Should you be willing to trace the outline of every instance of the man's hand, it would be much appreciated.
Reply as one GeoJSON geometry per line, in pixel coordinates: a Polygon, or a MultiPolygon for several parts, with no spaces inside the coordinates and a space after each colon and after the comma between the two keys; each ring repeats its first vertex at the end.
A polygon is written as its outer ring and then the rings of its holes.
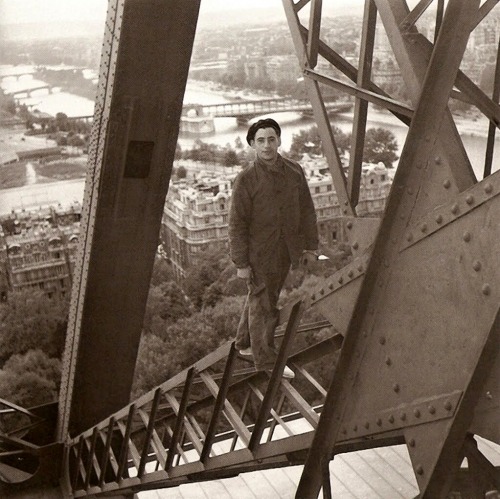
{"type": "Polygon", "coordinates": [[[247,281],[250,281],[252,276],[252,271],[251,267],[247,267],[243,268],[238,268],[237,271],[237,277],[243,279],[247,281]]]}

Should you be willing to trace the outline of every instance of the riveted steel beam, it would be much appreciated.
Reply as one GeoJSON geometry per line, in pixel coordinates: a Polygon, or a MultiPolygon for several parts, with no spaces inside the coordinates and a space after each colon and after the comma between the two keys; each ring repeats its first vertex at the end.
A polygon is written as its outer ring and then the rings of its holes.
{"type": "MultiPolygon", "coordinates": [[[[300,481],[296,497],[316,497],[321,486],[321,459],[332,452],[352,396],[352,391],[363,357],[376,325],[374,321],[380,307],[386,307],[388,303],[382,292],[391,281],[391,266],[397,257],[397,242],[401,239],[404,227],[410,218],[416,202],[414,197],[427,177],[422,166],[428,163],[433,150],[428,146],[435,142],[440,132],[447,104],[470,32],[471,20],[480,5],[478,1],[465,4],[457,0],[450,0],[436,46],[421,91],[425,98],[418,101],[406,142],[373,252],[345,339],[336,373],[329,391],[318,427],[300,481]],[[464,29],[457,30],[457,24],[464,29]]],[[[386,4],[376,2],[382,17],[388,12],[386,4]]],[[[403,3],[394,1],[387,2],[394,7],[403,3]]],[[[391,401],[389,397],[381,403],[391,401]]]]}
{"type": "Polygon", "coordinates": [[[158,234],[174,156],[184,93],[199,7],[199,0],[110,0],[89,158],[89,173],[86,183],[82,216],[82,239],[75,271],[63,372],[59,421],[59,439],[64,440],[69,433],[76,434],[88,428],[128,403],[129,399],[151,273],[158,242],[158,234]]]}

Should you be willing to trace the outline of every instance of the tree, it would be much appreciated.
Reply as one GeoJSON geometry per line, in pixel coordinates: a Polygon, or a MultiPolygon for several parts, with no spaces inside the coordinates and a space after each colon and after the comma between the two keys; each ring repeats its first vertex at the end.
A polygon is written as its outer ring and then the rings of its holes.
{"type": "Polygon", "coordinates": [[[143,327],[147,331],[152,329],[153,319],[156,317],[160,318],[164,323],[169,323],[174,322],[182,317],[190,316],[191,310],[191,305],[188,299],[178,284],[172,281],[167,281],[155,286],[150,286],[143,327]]]}
{"type": "Polygon", "coordinates": [[[69,131],[70,128],[69,123],[68,117],[65,113],[59,112],[58,112],[55,117],[56,124],[57,128],[61,131],[69,131]]]}
{"type": "Polygon", "coordinates": [[[183,286],[186,293],[197,308],[201,308],[204,304],[203,298],[207,288],[218,280],[223,272],[231,264],[226,247],[215,248],[211,248],[204,252],[196,264],[188,270],[183,286]]]}
{"type": "Polygon", "coordinates": [[[235,150],[231,148],[229,150],[228,148],[224,154],[224,158],[223,162],[224,166],[229,167],[234,166],[239,164],[239,158],[235,150]]]}
{"type": "Polygon", "coordinates": [[[30,350],[24,354],[15,354],[6,362],[2,370],[0,370],[0,397],[22,406],[29,407],[51,402],[57,400],[61,374],[61,360],[54,358],[50,358],[42,351],[37,349],[35,350],[30,350]]]}
{"type": "Polygon", "coordinates": [[[13,354],[23,354],[32,349],[40,349],[50,357],[61,357],[64,346],[64,339],[66,328],[68,301],[55,298],[49,299],[47,295],[39,291],[28,289],[24,290],[11,292],[7,301],[0,304],[0,364],[4,364],[13,354]]]}
{"type": "Polygon", "coordinates": [[[187,171],[185,167],[181,166],[179,166],[176,171],[176,177],[179,179],[183,179],[187,177],[187,171]]]}
{"type": "Polygon", "coordinates": [[[396,153],[398,146],[397,140],[392,132],[383,128],[369,128],[366,133],[363,155],[364,161],[371,163],[377,163],[382,162],[387,167],[392,167],[392,162],[399,158],[396,153]]]}
{"type": "MultiPolygon", "coordinates": [[[[314,126],[307,129],[300,130],[298,134],[294,134],[292,138],[292,142],[289,154],[292,159],[300,160],[305,153],[310,153],[316,155],[321,155],[323,153],[318,126],[314,126]]],[[[337,127],[333,125],[332,130],[336,144],[340,154],[344,154],[349,148],[350,137],[337,127]]]]}

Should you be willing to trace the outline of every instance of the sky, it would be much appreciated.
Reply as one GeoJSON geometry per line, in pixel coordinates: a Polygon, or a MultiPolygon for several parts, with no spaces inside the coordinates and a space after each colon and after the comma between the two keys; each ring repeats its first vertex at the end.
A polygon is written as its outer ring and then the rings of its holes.
{"type": "MultiPolygon", "coordinates": [[[[105,19],[107,8],[107,0],[0,0],[0,24],[8,24],[38,22],[42,23],[68,21],[100,21],[105,19]]],[[[253,9],[262,10],[268,8],[282,8],[282,0],[201,0],[201,13],[207,13],[234,12],[240,9],[253,9]]],[[[364,0],[330,0],[324,3],[324,9],[332,7],[337,9],[364,5],[364,0]]]]}

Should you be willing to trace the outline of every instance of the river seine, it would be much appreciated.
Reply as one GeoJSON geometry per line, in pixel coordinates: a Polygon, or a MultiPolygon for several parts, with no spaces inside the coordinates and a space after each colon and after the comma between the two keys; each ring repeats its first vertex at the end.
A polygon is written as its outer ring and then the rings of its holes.
{"type": "MultiPolygon", "coordinates": [[[[67,181],[27,185],[21,188],[0,190],[0,214],[8,213],[13,209],[25,208],[30,209],[36,206],[59,203],[64,206],[83,199],[84,179],[67,181]]],[[[93,113],[93,102],[78,96],[62,92],[48,95],[41,93],[30,98],[37,101],[37,108],[54,115],[58,112],[63,112],[70,116],[79,116],[93,113]]],[[[215,123],[215,134],[198,137],[179,136],[179,143],[183,150],[191,148],[197,138],[210,143],[214,143],[224,146],[229,143],[233,147],[238,136],[245,143],[246,128],[239,127],[234,118],[216,118],[215,123]]],[[[482,178],[482,172],[486,139],[487,123],[465,123],[463,127],[464,134],[459,126],[464,144],[477,177],[482,178]]],[[[238,98],[252,99],[260,96],[245,94],[228,94],[221,91],[213,90],[197,84],[188,84],[184,101],[186,103],[212,104],[232,101],[238,98]]],[[[272,116],[282,125],[282,150],[286,151],[290,148],[292,137],[302,129],[308,128],[314,124],[313,120],[301,117],[298,113],[279,113],[272,116]]],[[[388,129],[395,135],[399,148],[399,155],[406,139],[407,127],[400,124],[398,120],[388,113],[373,111],[369,114],[368,127],[382,127],[388,129]]],[[[332,117],[332,123],[346,133],[350,133],[352,125],[352,113],[344,113],[332,117]]],[[[494,165],[499,165],[499,157],[495,156],[494,165]]]]}

